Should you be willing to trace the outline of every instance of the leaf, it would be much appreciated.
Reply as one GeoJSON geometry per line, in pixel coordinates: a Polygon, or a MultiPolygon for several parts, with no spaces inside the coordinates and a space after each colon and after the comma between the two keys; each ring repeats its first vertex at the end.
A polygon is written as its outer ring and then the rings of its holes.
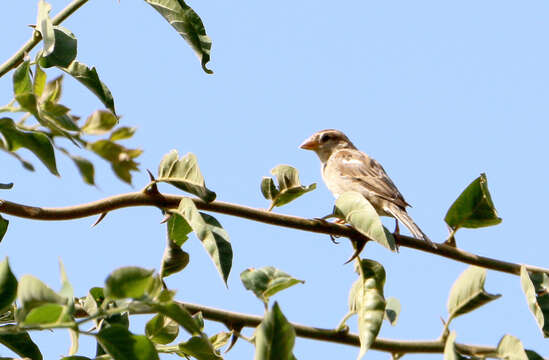
{"type": "Polygon", "coordinates": [[[204,213],[199,212],[194,203],[190,198],[183,198],[180,203],[178,209],[174,211],[186,220],[202,243],[226,284],[231,269],[233,256],[232,249],[228,235],[217,220],[213,217],[204,213]]]}
{"type": "Polygon", "coordinates": [[[374,208],[360,193],[351,191],[343,193],[339,196],[335,203],[334,214],[343,219],[361,233],[370,239],[375,241],[392,251],[396,251],[396,247],[394,238],[389,232],[384,229],[379,216],[374,208]]]}
{"type": "Polygon", "coordinates": [[[87,147],[103,158],[111,163],[111,166],[116,175],[122,180],[130,184],[132,180],[131,171],[137,171],[139,164],[133,160],[142,154],[142,150],[136,149],[128,149],[120,145],[109,140],[100,140],[87,145],[89,146],[87,147]]]}
{"type": "Polygon", "coordinates": [[[152,304],[153,309],[177,322],[180,325],[188,332],[192,335],[196,335],[201,333],[201,329],[188,311],[184,308],[177,304],[170,301],[165,304],[152,304]]]}
{"type": "Polygon", "coordinates": [[[153,270],[149,270],[137,267],[122,267],[112,272],[105,281],[105,286],[104,290],[105,296],[114,299],[118,299],[131,298],[138,299],[144,296],[152,283],[153,279],[153,270]]]}
{"type": "Polygon", "coordinates": [[[134,134],[136,132],[136,128],[128,127],[120,127],[111,133],[109,140],[114,141],[116,141],[131,138],[134,134]]]}
{"type": "Polygon", "coordinates": [[[28,333],[19,329],[14,325],[6,325],[4,326],[0,326],[0,344],[5,346],[18,355],[24,358],[28,358],[34,360],[42,360],[43,358],[39,348],[32,340],[28,333]],[[8,333],[9,329],[13,329],[14,333],[12,334],[8,333]]]}
{"type": "Polygon", "coordinates": [[[163,278],[171,275],[181,271],[188,265],[189,261],[189,254],[181,249],[177,244],[172,241],[173,240],[168,239],[167,243],[162,259],[160,271],[160,276],[163,278]]]}
{"type": "Polygon", "coordinates": [[[255,353],[254,360],[288,360],[293,359],[292,351],[295,341],[295,330],[282,313],[277,302],[275,302],[270,311],[267,312],[256,330],[255,337],[255,344],[256,348],[255,353]]]}
{"type": "Polygon", "coordinates": [[[55,45],[52,52],[42,52],[39,62],[40,65],[45,68],[56,66],[63,68],[67,67],[75,60],[77,53],[77,40],[74,34],[67,29],[61,26],[53,26],[53,33],[55,40],[55,45]]]}
{"type": "Polygon", "coordinates": [[[270,177],[263,177],[261,183],[261,191],[266,200],[270,200],[274,199],[278,195],[278,191],[276,187],[272,178],[270,177]]]}
{"type": "Polygon", "coordinates": [[[174,243],[179,246],[181,246],[186,242],[188,238],[188,234],[192,232],[193,230],[186,220],[182,216],[177,213],[173,213],[168,220],[167,224],[168,238],[174,243]]]}
{"type": "Polygon", "coordinates": [[[59,128],[70,131],[79,131],[80,129],[73,119],[69,113],[70,109],[63,105],[59,104],[50,101],[46,101],[39,104],[38,116],[39,116],[42,122],[47,121],[46,125],[56,131],[58,127],[59,128]],[[55,126],[49,126],[49,123],[53,123],[55,126]]]}
{"type": "Polygon", "coordinates": [[[3,313],[3,309],[11,305],[14,301],[17,295],[17,291],[18,283],[10,268],[9,263],[7,257],[4,260],[0,262],[0,313],[3,313]]]}
{"type": "Polygon", "coordinates": [[[543,286],[544,282],[548,282],[548,278],[547,274],[537,273],[527,271],[526,267],[522,264],[520,272],[521,285],[527,301],[530,310],[534,316],[539,327],[542,332],[544,337],[549,337],[549,290],[546,286],[548,285],[543,286]]]}
{"type": "Polygon", "coordinates": [[[461,360],[462,358],[457,352],[455,348],[455,343],[456,333],[457,332],[453,331],[447,337],[444,349],[444,355],[443,359],[446,360],[461,360]]]}
{"type": "Polygon", "coordinates": [[[13,188],[14,183],[13,185],[13,183],[9,183],[5,184],[4,183],[0,183],[0,189],[4,190],[8,190],[12,188],[13,188]]]}
{"type": "Polygon", "coordinates": [[[39,65],[38,62],[35,67],[34,81],[33,86],[33,91],[36,96],[39,97],[43,94],[45,87],[46,83],[46,79],[47,77],[45,73],[39,65]]]}
{"type": "Polygon", "coordinates": [[[176,150],[172,150],[163,157],[159,166],[159,175],[157,181],[162,182],[166,182],[182,190],[195,195],[207,202],[215,201],[216,195],[215,193],[206,188],[204,179],[198,165],[195,154],[189,153],[180,159],[178,159],[178,153],[176,150]]]}
{"type": "Polygon", "coordinates": [[[70,157],[73,161],[77,167],[82,178],[86,184],[91,185],[95,185],[94,178],[94,167],[93,163],[83,157],[71,155],[70,157]]]}
{"type": "MultiPolygon", "coordinates": [[[[8,225],[9,225],[9,221],[5,219],[0,215],[0,242],[1,242],[7,231],[8,225]]],[[[0,310],[2,307],[3,306],[0,306],[0,310]]],[[[1,304],[1,299],[0,302],[1,304]]]]}
{"type": "Polygon", "coordinates": [[[103,328],[96,336],[98,341],[108,354],[112,356],[113,359],[118,360],[159,360],[158,354],[153,344],[146,336],[140,335],[134,335],[121,325],[114,324],[109,327],[103,328]]]}
{"type": "Polygon", "coordinates": [[[278,186],[273,192],[274,183],[263,178],[261,186],[264,197],[270,196],[272,201],[271,208],[282,206],[294,200],[302,195],[317,188],[315,183],[308,186],[301,185],[298,174],[298,170],[291,166],[287,165],[278,165],[270,171],[277,178],[278,186]]]}
{"type": "Polygon", "coordinates": [[[101,135],[106,133],[110,131],[118,122],[118,118],[112,112],[103,110],[97,110],[89,116],[86,122],[82,127],[82,132],[92,135],[101,135]]]}
{"type": "Polygon", "coordinates": [[[209,340],[212,345],[216,350],[226,345],[230,339],[233,333],[232,331],[230,332],[221,332],[214,335],[209,338],[209,340]]]}
{"type": "Polygon", "coordinates": [[[71,328],[68,329],[71,343],[68,353],[68,355],[72,356],[78,352],[79,342],[79,332],[71,328]]]}
{"type": "MultiPolygon", "coordinates": [[[[41,96],[39,100],[41,103],[49,101],[54,103],[58,102],[61,96],[62,92],[62,86],[63,76],[61,75],[46,83],[44,90],[41,94],[36,93],[37,96],[41,96]]],[[[36,80],[36,75],[35,78],[36,80]]]]}
{"type": "Polygon", "coordinates": [[[304,281],[296,279],[284,272],[271,266],[267,266],[259,269],[248,269],[243,271],[240,275],[241,280],[245,288],[252,291],[255,295],[267,305],[270,297],[280,291],[299,283],[304,283],[304,281]]]}
{"type": "Polygon", "coordinates": [[[527,356],[528,360],[545,360],[544,358],[534,351],[530,350],[525,350],[525,352],[527,356]]]}
{"type": "Polygon", "coordinates": [[[489,294],[484,290],[484,286],[486,275],[486,269],[474,266],[469,266],[458,278],[454,283],[450,291],[447,305],[448,311],[451,317],[455,317],[472,311],[487,303],[500,297],[500,294],[489,294]]]}
{"type": "Polygon", "coordinates": [[[460,195],[451,206],[445,217],[445,221],[454,231],[462,227],[467,228],[477,228],[495,225],[501,223],[502,219],[498,217],[488,189],[486,176],[483,172],[479,178],[475,179],[460,195]]]}
{"type": "Polygon", "coordinates": [[[401,305],[398,299],[393,297],[390,297],[386,299],[385,313],[384,318],[385,319],[393,326],[395,326],[398,320],[399,315],[401,310],[401,305]]]}
{"type": "Polygon", "coordinates": [[[49,325],[57,323],[63,322],[65,313],[65,307],[61,305],[57,304],[46,304],[38,307],[33,308],[27,315],[22,323],[23,326],[36,325],[49,325]]]}
{"type": "Polygon", "coordinates": [[[73,356],[62,357],[60,360],[93,360],[89,358],[84,356],[73,355],[73,356]]]}
{"type": "Polygon", "coordinates": [[[175,340],[179,333],[179,324],[170,318],[165,316],[161,314],[157,314],[151,319],[147,323],[145,329],[145,333],[148,338],[153,342],[159,344],[168,344],[175,340]]]}
{"type": "Polygon", "coordinates": [[[44,49],[43,51],[45,55],[49,55],[53,52],[55,45],[55,39],[53,25],[49,13],[51,10],[51,5],[43,0],[39,0],[38,5],[38,12],[37,17],[36,26],[35,30],[39,31],[42,37],[44,44],[44,49]]]}
{"type": "Polygon", "coordinates": [[[14,73],[13,78],[13,82],[14,94],[15,96],[27,93],[32,93],[33,87],[30,75],[30,64],[29,60],[25,60],[17,67],[14,73]]]}
{"type": "Polygon", "coordinates": [[[355,295],[355,304],[358,317],[358,323],[360,346],[360,350],[357,359],[361,359],[374,342],[381,327],[385,312],[386,305],[383,294],[383,288],[385,281],[385,270],[381,264],[373,260],[363,259],[361,261],[360,278],[356,281],[360,284],[352,287],[356,286],[355,295]]]}
{"type": "Polygon", "coordinates": [[[24,275],[19,282],[17,292],[17,297],[18,301],[21,306],[16,315],[17,321],[23,321],[32,310],[46,304],[52,304],[65,305],[68,301],[59,295],[37,278],[31,275],[24,275]]]}
{"type": "Polygon", "coordinates": [[[498,358],[504,359],[517,360],[528,360],[526,353],[522,344],[520,340],[510,335],[504,335],[498,344],[497,349],[497,354],[498,358]]]}
{"type": "Polygon", "coordinates": [[[59,295],[63,296],[71,306],[74,304],[74,290],[68,279],[65,268],[60,258],[59,261],[60,275],[62,287],[60,291],[59,290],[59,295]]]}
{"type": "Polygon", "coordinates": [[[180,351],[199,360],[221,360],[222,358],[217,352],[213,346],[209,339],[206,335],[202,333],[201,335],[192,336],[188,341],[177,344],[180,351]]]}
{"type": "Polygon", "coordinates": [[[53,174],[59,176],[56,165],[54,150],[49,138],[44,133],[35,131],[21,131],[17,129],[12,119],[8,118],[0,118],[0,132],[4,137],[8,150],[15,151],[20,148],[23,147],[28,149],[36,155],[49,170],[53,174]]]}
{"type": "Polygon", "coordinates": [[[114,100],[110,91],[104,83],[100,80],[95,67],[90,68],[86,65],[77,61],[73,61],[68,67],[59,67],[64,71],[88,88],[91,92],[95,94],[104,105],[115,114],[114,100]]]}
{"type": "Polygon", "coordinates": [[[186,41],[194,50],[201,62],[201,66],[206,73],[213,74],[213,71],[207,68],[206,65],[210,60],[210,52],[212,41],[207,35],[202,21],[196,12],[191,8],[182,0],[144,0],[159,12],[186,41]]]}

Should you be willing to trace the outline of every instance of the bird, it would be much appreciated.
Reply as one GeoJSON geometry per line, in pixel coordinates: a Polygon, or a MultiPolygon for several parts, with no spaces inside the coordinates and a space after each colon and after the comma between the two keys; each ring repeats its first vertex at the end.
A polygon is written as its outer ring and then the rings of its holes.
{"type": "Polygon", "coordinates": [[[380,163],[355,147],[355,146],[343,132],[333,129],[325,129],[313,134],[300,145],[301,149],[314,151],[320,159],[322,178],[328,188],[336,198],[345,192],[352,191],[360,193],[374,208],[379,215],[395,218],[396,222],[395,232],[399,232],[398,224],[399,220],[405,225],[415,238],[425,241],[434,246],[429,238],[416,224],[406,211],[406,207],[410,206],[401,194],[380,163]]]}

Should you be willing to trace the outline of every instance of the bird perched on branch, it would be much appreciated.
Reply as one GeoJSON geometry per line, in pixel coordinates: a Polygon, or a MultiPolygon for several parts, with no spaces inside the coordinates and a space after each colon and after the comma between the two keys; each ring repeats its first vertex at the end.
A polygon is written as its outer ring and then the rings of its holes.
{"type": "Polygon", "coordinates": [[[314,151],[318,156],[322,164],[321,170],[323,179],[328,188],[336,198],[344,192],[353,191],[360,193],[370,202],[380,216],[388,216],[396,219],[396,232],[398,232],[398,221],[402,222],[416,238],[424,240],[432,245],[433,244],[426,234],[419,228],[408,214],[405,209],[409,205],[389,177],[379,162],[357,149],[343,132],[332,129],[327,129],[315,133],[301,144],[300,148],[314,151]]]}

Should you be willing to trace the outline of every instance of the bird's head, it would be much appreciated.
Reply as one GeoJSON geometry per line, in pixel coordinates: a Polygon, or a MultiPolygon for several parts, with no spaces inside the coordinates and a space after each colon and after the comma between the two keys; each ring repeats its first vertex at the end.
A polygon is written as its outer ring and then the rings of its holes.
{"type": "Polygon", "coordinates": [[[322,163],[325,163],[329,158],[333,152],[342,149],[349,148],[354,149],[355,147],[345,134],[338,130],[332,129],[325,130],[322,130],[315,133],[303,142],[300,146],[300,148],[316,152],[322,163]]]}

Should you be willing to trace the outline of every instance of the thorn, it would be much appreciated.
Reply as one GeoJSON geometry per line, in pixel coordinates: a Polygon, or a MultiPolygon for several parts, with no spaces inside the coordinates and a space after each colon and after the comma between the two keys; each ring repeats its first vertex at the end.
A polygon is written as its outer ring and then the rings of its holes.
{"type": "Polygon", "coordinates": [[[356,240],[356,249],[354,253],[351,258],[347,260],[344,264],[345,265],[349,263],[356,258],[357,258],[363,249],[366,243],[367,242],[363,239],[351,239],[354,245],[356,240]]]}
{"type": "Polygon", "coordinates": [[[331,240],[334,244],[338,244],[341,243],[335,240],[335,238],[337,237],[331,234],[329,234],[331,240]]]}
{"type": "Polygon", "coordinates": [[[169,220],[172,215],[173,214],[167,213],[166,213],[164,217],[160,223],[161,224],[165,223],[169,220]]]}
{"type": "Polygon", "coordinates": [[[241,331],[243,327],[243,325],[239,324],[238,325],[230,327],[233,332],[231,339],[231,342],[229,346],[224,352],[224,353],[228,353],[228,351],[232,349],[232,348],[236,343],[239,337],[241,331]]]}
{"type": "Polygon", "coordinates": [[[151,183],[152,182],[156,181],[155,177],[154,176],[151,171],[147,169],[148,170],[146,170],[150,178],[151,183]]]}
{"type": "Polygon", "coordinates": [[[91,227],[94,227],[100,223],[106,216],[108,212],[101,213],[99,217],[91,227]]]}

